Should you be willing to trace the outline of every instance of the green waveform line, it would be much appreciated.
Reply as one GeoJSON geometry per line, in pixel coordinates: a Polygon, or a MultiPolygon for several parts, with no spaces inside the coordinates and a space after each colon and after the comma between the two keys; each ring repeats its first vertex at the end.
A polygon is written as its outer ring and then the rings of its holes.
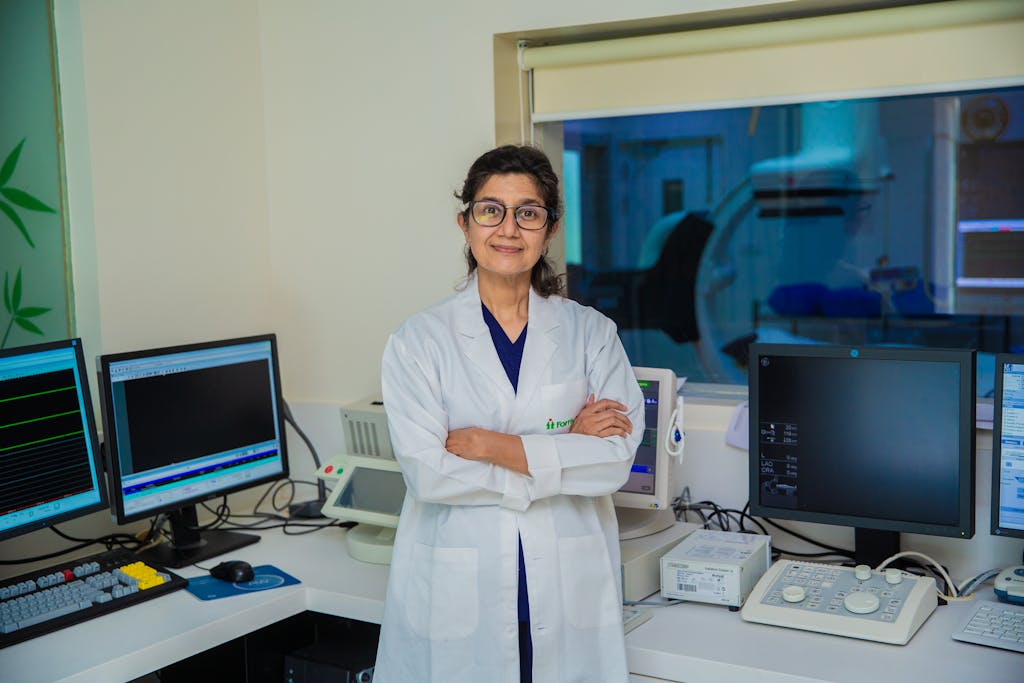
{"type": "Polygon", "coordinates": [[[38,444],[65,438],[72,436],[84,434],[84,430],[77,430],[68,433],[45,438],[16,445],[2,448],[0,448],[0,453],[7,451],[33,446],[38,444]]]}
{"type": "Polygon", "coordinates": [[[34,397],[41,396],[62,391],[72,390],[76,388],[73,384],[72,386],[58,388],[44,391],[7,398],[0,399],[0,403],[3,403],[17,400],[21,400],[34,397]]]}

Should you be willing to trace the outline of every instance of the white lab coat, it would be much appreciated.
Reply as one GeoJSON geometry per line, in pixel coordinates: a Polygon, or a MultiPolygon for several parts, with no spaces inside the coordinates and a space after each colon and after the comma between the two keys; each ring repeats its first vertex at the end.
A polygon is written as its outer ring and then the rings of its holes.
{"type": "Polygon", "coordinates": [[[382,390],[392,443],[408,488],[395,541],[374,678],[375,683],[519,683],[517,600],[518,536],[522,540],[527,578],[536,683],[622,683],[628,679],[621,611],[620,558],[617,525],[610,495],[626,481],[644,428],[643,397],[613,323],[599,312],[558,296],[543,298],[531,290],[527,334],[516,394],[512,389],[483,318],[475,277],[463,291],[407,320],[388,340],[382,363],[382,390]],[[528,477],[488,463],[464,459],[444,450],[448,431],[472,426],[521,436],[530,472],[528,477]],[[571,421],[591,394],[625,403],[634,431],[627,437],[601,438],[568,433],[571,421]]]}

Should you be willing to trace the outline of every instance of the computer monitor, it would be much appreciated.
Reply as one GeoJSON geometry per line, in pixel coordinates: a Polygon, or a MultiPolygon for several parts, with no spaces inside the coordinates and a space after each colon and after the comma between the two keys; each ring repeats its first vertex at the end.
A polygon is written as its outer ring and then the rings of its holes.
{"type": "Polygon", "coordinates": [[[674,487],[673,462],[665,436],[677,399],[676,378],[673,370],[662,368],[633,367],[644,398],[645,406],[645,428],[628,480],[612,497],[618,519],[620,539],[624,540],[649,535],[670,527],[676,522],[671,502],[678,493],[674,487]]]}
{"type": "Polygon", "coordinates": [[[181,567],[222,554],[259,540],[259,536],[223,530],[199,529],[196,504],[288,476],[288,468],[276,336],[268,335],[104,355],[100,357],[104,433],[110,480],[112,506],[117,522],[122,524],[167,513],[171,524],[171,540],[150,550],[149,559],[167,567],[181,567]]]}
{"type": "Polygon", "coordinates": [[[749,495],[752,515],[855,527],[855,560],[873,567],[900,549],[900,532],[966,538],[974,534],[975,410],[975,352],[971,350],[752,344],[749,358],[749,495]]]}
{"type": "Polygon", "coordinates": [[[0,541],[107,508],[107,501],[100,464],[98,442],[81,340],[72,339],[0,350],[0,541]]]}
{"type": "Polygon", "coordinates": [[[1024,539],[1024,354],[997,354],[995,361],[995,381],[992,452],[991,534],[1024,539]]]}

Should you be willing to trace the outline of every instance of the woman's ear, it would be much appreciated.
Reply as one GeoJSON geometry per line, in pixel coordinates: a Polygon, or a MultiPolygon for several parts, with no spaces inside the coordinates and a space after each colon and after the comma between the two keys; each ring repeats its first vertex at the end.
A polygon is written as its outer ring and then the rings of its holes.
{"type": "Polygon", "coordinates": [[[561,218],[559,220],[555,221],[552,225],[545,238],[545,249],[550,242],[560,229],[562,225],[561,218]]]}

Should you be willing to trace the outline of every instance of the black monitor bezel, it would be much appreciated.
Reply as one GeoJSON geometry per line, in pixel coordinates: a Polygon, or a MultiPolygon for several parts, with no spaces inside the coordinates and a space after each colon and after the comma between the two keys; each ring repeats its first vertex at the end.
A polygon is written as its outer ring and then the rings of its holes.
{"type": "Polygon", "coordinates": [[[267,334],[129,351],[100,355],[99,366],[101,394],[101,409],[105,447],[104,451],[108,473],[110,506],[119,525],[186,509],[204,502],[289,477],[289,462],[286,442],[284,401],[280,377],[280,366],[277,347],[276,334],[267,334]],[[274,380],[276,409],[282,466],[282,472],[247,481],[210,493],[206,493],[132,514],[125,513],[118,448],[115,439],[107,437],[115,432],[110,420],[114,410],[112,386],[109,380],[111,364],[143,358],[210,349],[222,348],[261,342],[270,342],[271,362],[274,380]]]}
{"type": "Polygon", "coordinates": [[[976,456],[975,433],[976,403],[975,391],[976,351],[969,349],[944,349],[920,347],[846,346],[754,343],[749,348],[749,414],[748,479],[750,513],[757,516],[892,532],[899,532],[969,539],[975,534],[975,476],[976,456]],[[786,509],[762,504],[759,499],[759,457],[758,437],[759,411],[758,400],[760,358],[766,355],[843,359],[853,357],[864,359],[954,362],[960,366],[960,381],[959,468],[960,487],[958,505],[958,520],[956,525],[932,524],[902,520],[891,520],[832,513],[786,509]]]}
{"type": "Polygon", "coordinates": [[[993,402],[992,461],[992,481],[990,534],[996,536],[1018,538],[1024,538],[1024,530],[1002,527],[999,524],[1000,485],[1002,418],[1003,366],[1009,363],[1018,364],[1024,364],[1024,354],[1016,354],[1004,353],[995,355],[995,378],[993,402]]]}
{"type": "Polygon", "coordinates": [[[59,349],[71,348],[75,358],[82,395],[82,411],[85,415],[86,429],[86,437],[89,441],[91,464],[95,473],[99,501],[61,514],[28,523],[0,532],[0,541],[16,537],[64,522],[82,517],[108,508],[109,504],[107,488],[103,476],[103,465],[93,407],[93,397],[90,390],[89,377],[87,373],[82,340],[77,337],[66,339],[4,349],[0,349],[0,358],[21,355],[27,355],[59,349]]]}

